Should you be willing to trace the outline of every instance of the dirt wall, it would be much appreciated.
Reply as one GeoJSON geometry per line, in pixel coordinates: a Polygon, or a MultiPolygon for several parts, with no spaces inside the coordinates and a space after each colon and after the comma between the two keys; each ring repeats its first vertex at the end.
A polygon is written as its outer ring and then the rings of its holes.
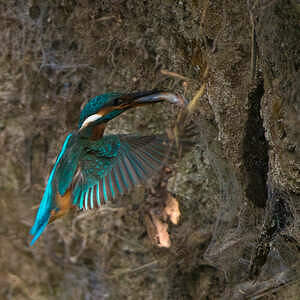
{"type": "MultiPolygon", "coordinates": [[[[0,1],[1,26],[0,41],[0,217],[0,299],[298,299],[300,235],[299,211],[300,171],[300,122],[299,75],[300,57],[299,0],[258,1],[89,1],[85,0],[33,1],[0,1]],[[91,97],[109,91],[125,92],[161,88],[181,93],[190,101],[204,83],[206,88],[192,116],[192,122],[197,130],[197,142],[192,150],[170,167],[169,174],[163,173],[145,187],[140,187],[129,195],[110,203],[101,211],[71,215],[50,225],[34,247],[29,247],[29,232],[51,168],[68,131],[76,129],[81,107],[91,97]],[[151,243],[144,215],[162,206],[162,190],[171,193],[179,202],[181,217],[178,225],[168,224],[171,247],[163,248],[151,243]]],[[[162,104],[128,112],[112,122],[107,130],[112,133],[158,133],[175,124],[179,109],[162,104]]]]}

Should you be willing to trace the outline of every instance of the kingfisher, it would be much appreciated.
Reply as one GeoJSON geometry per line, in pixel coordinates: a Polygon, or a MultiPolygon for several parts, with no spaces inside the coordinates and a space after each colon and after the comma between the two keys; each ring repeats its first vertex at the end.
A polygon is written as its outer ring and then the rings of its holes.
{"type": "Polygon", "coordinates": [[[129,192],[135,186],[144,182],[152,176],[163,166],[170,147],[170,141],[165,136],[142,136],[126,134],[114,135],[104,135],[105,128],[108,122],[129,109],[154,103],[167,102],[185,107],[186,101],[182,96],[170,92],[160,91],[148,91],[127,94],[115,93],[102,94],[91,99],[82,109],[80,115],[78,129],[68,134],[58,155],[49,177],[36,217],[34,224],[30,231],[33,236],[30,246],[32,246],[45,229],[48,224],[65,215],[74,207],[87,210],[97,208],[108,201],[129,192]]]}

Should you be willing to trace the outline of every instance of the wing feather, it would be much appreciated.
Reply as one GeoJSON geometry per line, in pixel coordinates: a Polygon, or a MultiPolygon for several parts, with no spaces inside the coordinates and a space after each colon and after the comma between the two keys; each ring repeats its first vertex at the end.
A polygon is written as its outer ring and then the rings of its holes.
{"type": "Polygon", "coordinates": [[[107,194],[108,200],[113,198],[112,196],[110,184],[109,179],[109,174],[107,174],[105,178],[105,185],[107,194]]]}
{"type": "Polygon", "coordinates": [[[141,154],[143,153],[139,153],[136,151],[134,151],[134,153],[137,159],[138,159],[142,166],[144,172],[146,176],[150,176],[150,174],[152,174],[155,169],[154,167],[144,155],[141,154]]]}
{"type": "Polygon", "coordinates": [[[106,187],[106,182],[105,184],[106,178],[105,176],[102,181],[103,187],[103,193],[105,202],[109,201],[108,200],[108,193],[106,187]]]}
{"type": "Polygon", "coordinates": [[[119,159],[118,165],[118,169],[120,173],[121,177],[121,183],[122,181],[125,187],[125,191],[128,192],[130,191],[130,181],[129,176],[127,172],[126,167],[124,164],[124,161],[121,159],[119,159]]]}
{"type": "Polygon", "coordinates": [[[115,190],[119,192],[120,195],[123,195],[124,191],[122,188],[122,186],[120,182],[120,177],[119,177],[117,168],[113,168],[115,169],[112,169],[112,174],[113,184],[114,184],[116,188],[115,190]]]}
{"type": "Polygon", "coordinates": [[[83,204],[84,196],[85,195],[83,191],[81,194],[80,200],[79,207],[81,210],[83,208],[83,204]]]}
{"type": "Polygon", "coordinates": [[[170,151],[170,146],[166,138],[154,136],[146,136],[140,137],[128,135],[121,135],[117,136],[106,136],[99,140],[91,142],[87,146],[79,160],[78,174],[75,177],[71,185],[75,187],[73,191],[73,204],[85,209],[92,209],[96,207],[100,207],[103,203],[129,192],[135,186],[147,180],[163,166],[170,151]]]}
{"type": "Polygon", "coordinates": [[[112,199],[116,198],[115,197],[115,191],[112,180],[112,172],[110,172],[109,175],[109,187],[111,194],[112,199]]]}
{"type": "Polygon", "coordinates": [[[90,198],[90,208],[93,209],[94,207],[94,186],[91,187],[90,198]]]}
{"type": "Polygon", "coordinates": [[[86,211],[88,208],[88,199],[90,190],[89,188],[85,194],[85,202],[84,200],[85,204],[84,202],[85,207],[84,207],[86,211]]]}
{"type": "Polygon", "coordinates": [[[137,159],[133,152],[134,151],[127,153],[128,159],[129,159],[132,166],[133,167],[136,174],[141,182],[144,179],[147,174],[146,172],[145,174],[145,169],[143,168],[141,164],[137,159]]]}
{"type": "Polygon", "coordinates": [[[129,176],[130,180],[132,184],[132,186],[139,184],[139,179],[137,174],[128,157],[128,155],[129,154],[125,153],[123,159],[124,163],[126,167],[126,170],[129,176]]]}
{"type": "Polygon", "coordinates": [[[100,189],[100,193],[99,194],[101,203],[105,203],[104,193],[103,188],[103,178],[101,178],[99,184],[100,189]]]}

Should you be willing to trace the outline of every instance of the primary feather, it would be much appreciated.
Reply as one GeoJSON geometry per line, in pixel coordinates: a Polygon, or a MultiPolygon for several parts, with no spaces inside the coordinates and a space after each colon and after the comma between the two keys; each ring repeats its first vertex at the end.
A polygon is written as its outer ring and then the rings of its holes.
{"type": "Polygon", "coordinates": [[[102,203],[128,192],[135,186],[147,180],[153,173],[161,168],[166,155],[169,150],[169,146],[164,138],[153,136],[146,136],[142,137],[127,135],[109,135],[96,142],[90,144],[83,152],[79,164],[80,175],[74,182],[76,191],[73,195],[73,203],[81,208],[90,208],[97,207],[102,203]],[[77,201],[82,198],[78,194],[78,190],[87,197],[87,201],[77,201]]]}

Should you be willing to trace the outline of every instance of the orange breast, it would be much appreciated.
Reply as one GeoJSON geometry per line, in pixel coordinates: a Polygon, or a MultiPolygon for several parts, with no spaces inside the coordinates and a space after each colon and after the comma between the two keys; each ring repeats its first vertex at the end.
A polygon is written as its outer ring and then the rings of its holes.
{"type": "Polygon", "coordinates": [[[58,218],[62,217],[68,213],[69,211],[73,206],[71,196],[71,189],[68,189],[66,193],[62,196],[58,193],[57,192],[56,201],[56,205],[58,209],[57,211],[52,209],[51,214],[49,221],[49,224],[58,218]]]}
{"type": "Polygon", "coordinates": [[[101,124],[100,124],[94,127],[93,130],[91,138],[92,140],[96,140],[100,139],[103,135],[106,125],[107,124],[103,123],[101,124]]]}

